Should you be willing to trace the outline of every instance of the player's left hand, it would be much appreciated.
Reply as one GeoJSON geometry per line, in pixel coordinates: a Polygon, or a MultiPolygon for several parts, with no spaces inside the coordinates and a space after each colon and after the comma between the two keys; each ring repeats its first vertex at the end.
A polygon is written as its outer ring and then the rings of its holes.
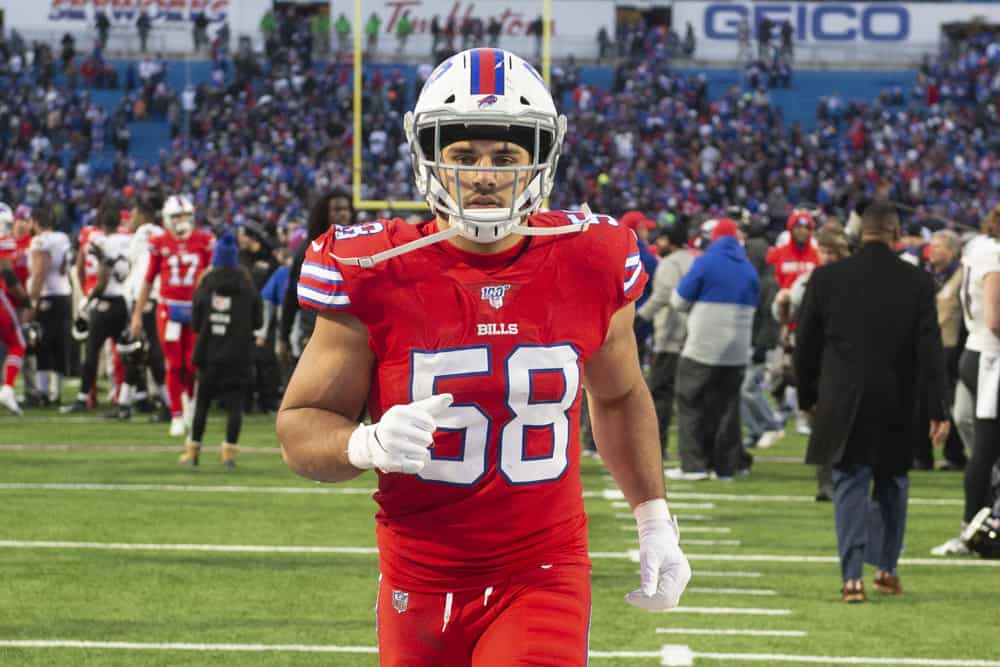
{"type": "Polygon", "coordinates": [[[656,499],[639,504],[634,511],[638,526],[641,587],[625,596],[626,601],[635,606],[650,611],[662,611],[678,606],[682,594],[692,575],[688,560],[679,546],[679,532],[675,519],[671,517],[665,499],[656,499]]]}

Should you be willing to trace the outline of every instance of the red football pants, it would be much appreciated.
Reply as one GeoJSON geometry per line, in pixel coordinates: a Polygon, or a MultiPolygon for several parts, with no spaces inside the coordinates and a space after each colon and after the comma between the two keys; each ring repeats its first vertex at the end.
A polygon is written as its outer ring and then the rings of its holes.
{"type": "Polygon", "coordinates": [[[582,667],[587,664],[591,602],[589,566],[556,566],[539,568],[513,576],[491,588],[464,591],[423,593],[401,590],[384,578],[380,582],[376,612],[381,667],[525,667],[529,666],[582,667]]]}
{"type": "Polygon", "coordinates": [[[0,385],[14,385],[22,364],[25,350],[25,341],[22,334],[16,312],[5,291],[0,288],[0,341],[5,345],[7,349],[3,375],[0,379],[0,385]]]}
{"type": "Polygon", "coordinates": [[[180,416],[183,412],[181,395],[185,392],[193,399],[196,374],[192,359],[196,338],[196,334],[189,325],[169,322],[169,306],[162,302],[157,305],[157,331],[166,366],[166,384],[172,416],[180,416]]]}

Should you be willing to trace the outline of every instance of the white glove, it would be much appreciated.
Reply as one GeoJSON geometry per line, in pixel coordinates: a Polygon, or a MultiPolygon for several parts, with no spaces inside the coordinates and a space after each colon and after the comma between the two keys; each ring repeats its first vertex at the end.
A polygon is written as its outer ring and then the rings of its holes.
{"type": "Polygon", "coordinates": [[[453,394],[441,394],[407,404],[396,405],[387,410],[377,424],[361,425],[351,434],[348,444],[348,455],[351,465],[361,469],[377,468],[386,473],[418,474],[430,460],[429,447],[433,445],[433,434],[437,427],[437,421],[445,409],[452,405],[453,394]]]}
{"type": "Polygon", "coordinates": [[[678,606],[682,594],[692,575],[690,565],[679,545],[679,530],[675,519],[671,517],[665,499],[655,499],[640,504],[634,509],[639,535],[639,549],[641,588],[626,595],[625,599],[632,605],[650,611],[662,611],[678,606]]]}

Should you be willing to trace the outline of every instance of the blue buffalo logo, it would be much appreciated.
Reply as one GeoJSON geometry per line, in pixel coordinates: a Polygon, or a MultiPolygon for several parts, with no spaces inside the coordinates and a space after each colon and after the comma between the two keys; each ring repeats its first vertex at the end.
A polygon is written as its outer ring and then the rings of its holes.
{"type": "Polygon", "coordinates": [[[496,104],[499,101],[497,95],[492,94],[482,98],[478,102],[478,107],[481,108],[492,106],[496,104]]]}

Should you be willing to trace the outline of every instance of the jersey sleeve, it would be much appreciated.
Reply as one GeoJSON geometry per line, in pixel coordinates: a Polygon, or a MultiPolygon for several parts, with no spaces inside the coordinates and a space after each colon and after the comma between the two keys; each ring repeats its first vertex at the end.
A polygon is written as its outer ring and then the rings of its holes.
{"type": "Polygon", "coordinates": [[[330,229],[326,233],[310,243],[305,255],[297,287],[297,296],[300,307],[320,312],[329,311],[352,311],[351,289],[344,277],[351,278],[350,274],[333,256],[334,238],[334,229],[330,229]]]}
{"type": "Polygon", "coordinates": [[[149,239],[148,250],[148,254],[149,258],[144,281],[150,284],[154,282],[160,270],[160,264],[162,260],[162,256],[160,250],[160,246],[156,237],[149,239]]]}
{"type": "Polygon", "coordinates": [[[622,307],[637,300],[642,296],[644,287],[648,281],[649,277],[642,264],[639,246],[641,242],[633,231],[626,229],[627,244],[623,252],[625,256],[624,263],[623,293],[622,307]]]}

